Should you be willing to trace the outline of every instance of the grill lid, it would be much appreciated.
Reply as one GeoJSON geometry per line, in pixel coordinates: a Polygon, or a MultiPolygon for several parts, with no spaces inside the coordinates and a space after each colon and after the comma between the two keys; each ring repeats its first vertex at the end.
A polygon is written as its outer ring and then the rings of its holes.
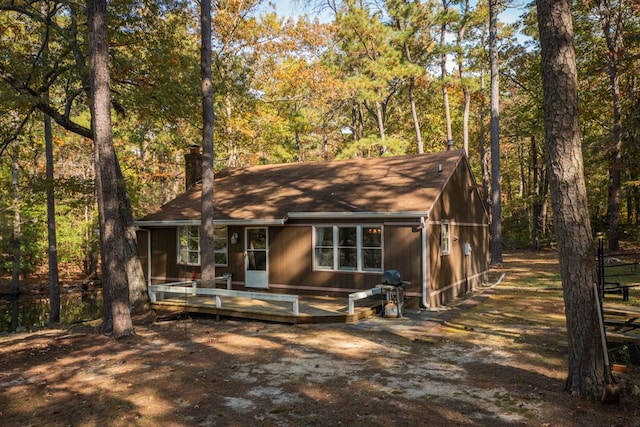
{"type": "Polygon", "coordinates": [[[389,285],[393,285],[395,286],[403,284],[400,273],[396,270],[387,270],[383,275],[381,281],[382,284],[389,285]]]}

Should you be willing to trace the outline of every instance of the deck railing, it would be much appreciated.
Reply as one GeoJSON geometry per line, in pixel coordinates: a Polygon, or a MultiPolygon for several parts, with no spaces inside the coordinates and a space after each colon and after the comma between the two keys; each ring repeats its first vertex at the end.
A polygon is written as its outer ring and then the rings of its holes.
{"type": "Polygon", "coordinates": [[[210,296],[215,297],[216,304],[216,308],[222,308],[222,297],[243,298],[266,301],[287,302],[292,304],[292,311],[294,316],[299,316],[299,302],[298,295],[275,294],[263,292],[245,291],[231,290],[231,276],[222,276],[215,279],[227,280],[227,289],[211,288],[201,288],[197,287],[198,281],[185,281],[154,285],[149,285],[149,298],[152,303],[165,299],[165,294],[181,295],[188,296],[210,296]]]}
{"type": "Polygon", "coordinates": [[[359,300],[364,299],[375,295],[379,295],[383,292],[381,288],[374,288],[363,291],[361,291],[349,294],[348,311],[349,315],[353,315],[355,310],[355,302],[359,300]]]}

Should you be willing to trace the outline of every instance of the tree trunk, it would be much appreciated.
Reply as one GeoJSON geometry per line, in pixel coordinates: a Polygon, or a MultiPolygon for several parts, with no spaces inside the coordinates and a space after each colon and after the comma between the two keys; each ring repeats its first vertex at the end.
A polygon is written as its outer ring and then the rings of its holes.
{"type": "MultiPolygon", "coordinates": [[[[48,281],[49,289],[49,324],[55,323],[60,321],[60,291],[58,261],[56,231],[55,208],[55,192],[52,124],[51,118],[43,113],[45,148],[46,170],[46,185],[47,213],[48,263],[49,277],[48,281]]],[[[42,55],[42,61],[45,67],[49,65],[49,51],[48,36],[46,32],[42,35],[43,50],[42,55]]],[[[49,3],[46,1],[41,1],[41,11],[45,16],[49,17],[49,3]]],[[[47,88],[43,94],[43,103],[49,106],[49,91],[47,88]]]]}
{"type": "Polygon", "coordinates": [[[539,247],[540,239],[547,236],[548,193],[549,187],[546,168],[540,168],[538,173],[539,177],[539,182],[537,185],[537,192],[534,196],[534,227],[536,231],[533,237],[533,242],[536,247],[539,247]]]}
{"type": "Polygon", "coordinates": [[[238,149],[237,144],[233,136],[232,119],[232,106],[231,89],[227,88],[225,95],[225,104],[226,124],[226,134],[228,155],[227,166],[233,168],[238,166],[238,149]]]}
{"type": "MultiPolygon", "coordinates": [[[[421,132],[420,124],[417,111],[414,93],[415,89],[415,76],[411,75],[409,79],[408,97],[410,102],[411,113],[415,131],[416,132],[417,148],[419,154],[424,154],[424,144],[421,132]]],[[[408,45],[405,43],[403,44],[405,58],[407,62],[412,63],[410,50],[408,45]]],[[[400,24],[398,24],[398,29],[402,30],[400,24]]]]}
{"type": "Polygon", "coordinates": [[[55,213],[55,199],[54,190],[55,186],[54,175],[53,147],[52,126],[50,117],[44,115],[45,156],[46,158],[46,180],[47,216],[48,248],[49,292],[50,298],[49,323],[55,323],[60,321],[60,292],[58,262],[55,213]]]}
{"type": "Polygon", "coordinates": [[[117,156],[114,151],[113,155],[115,160],[117,177],[119,185],[117,186],[120,211],[120,220],[124,229],[123,239],[125,268],[129,291],[129,303],[134,313],[142,313],[149,309],[149,298],[143,270],[139,255],[136,228],[134,224],[130,197],[127,192],[126,185],[117,156]]]}
{"type": "Polygon", "coordinates": [[[480,84],[480,88],[479,92],[480,96],[480,104],[477,117],[479,125],[478,136],[478,148],[481,172],[482,192],[483,199],[488,206],[490,206],[490,200],[489,196],[490,188],[490,177],[488,157],[485,146],[486,140],[485,141],[486,130],[485,126],[486,120],[486,102],[485,89],[486,91],[485,77],[486,73],[481,69],[480,84]]]}
{"type": "MultiPolygon", "coordinates": [[[[129,303],[135,312],[141,312],[147,310],[149,306],[148,294],[142,266],[140,262],[137,243],[137,236],[134,225],[131,204],[120,165],[112,144],[110,144],[116,168],[117,190],[120,203],[120,213],[121,227],[125,232],[120,236],[123,240],[124,258],[126,275],[129,291],[129,303]]],[[[92,246],[88,244],[87,270],[89,275],[93,274],[97,268],[97,257],[94,256],[96,252],[92,246]]],[[[80,49],[77,45],[73,50],[78,65],[82,66],[85,62],[80,49]]],[[[77,20],[74,7],[70,6],[73,23],[77,20]]],[[[86,88],[92,86],[83,73],[82,78],[86,88]]],[[[88,98],[92,100],[92,93],[87,93],[88,98]]],[[[87,235],[87,242],[91,241],[91,237],[87,235]]],[[[96,169],[96,178],[98,172],[96,169]]]]}
{"type": "Polygon", "coordinates": [[[621,95],[620,94],[618,68],[618,39],[622,36],[619,24],[613,30],[611,14],[615,12],[610,4],[606,4],[601,0],[598,5],[601,23],[607,46],[607,68],[610,84],[613,117],[612,140],[610,154],[608,205],[607,215],[608,219],[608,249],[614,251],[619,249],[619,234],[621,197],[622,129],[621,95]]]}
{"type": "Polygon", "coordinates": [[[202,287],[215,287],[215,275],[214,230],[214,172],[213,168],[214,160],[214,109],[213,100],[211,44],[212,29],[211,24],[211,0],[201,0],[201,89],[203,114],[202,157],[202,183],[201,206],[200,247],[201,271],[202,287]]]}
{"type": "Polygon", "coordinates": [[[547,197],[548,193],[548,186],[549,188],[548,182],[547,173],[545,169],[544,176],[544,180],[542,198],[542,205],[540,209],[539,220],[540,227],[540,231],[543,236],[547,236],[548,232],[547,231],[547,215],[549,202],[547,197]]]}
{"type": "Polygon", "coordinates": [[[375,101],[376,113],[377,127],[378,125],[379,134],[381,141],[385,141],[385,131],[384,120],[381,102],[379,101],[375,101]]]}
{"type": "MultiPolygon", "coordinates": [[[[447,71],[446,39],[447,28],[447,21],[441,24],[440,41],[440,46],[442,50],[440,61],[441,73],[443,104],[444,107],[446,132],[447,139],[446,143],[449,144],[453,141],[450,108],[448,96],[447,71]]],[[[442,0],[443,11],[445,15],[448,13],[448,7],[449,3],[448,0],[442,0]]]]}
{"type": "Polygon", "coordinates": [[[294,131],[294,137],[296,152],[296,162],[303,162],[305,157],[304,154],[301,141],[300,135],[300,131],[296,128],[294,131]]]}
{"type": "Polygon", "coordinates": [[[469,120],[470,114],[471,98],[470,94],[469,89],[467,85],[463,85],[464,106],[463,115],[463,149],[468,157],[469,151],[469,120]]]}
{"type": "Polygon", "coordinates": [[[489,39],[490,71],[491,76],[490,93],[490,123],[491,167],[491,265],[499,265],[503,264],[502,249],[501,208],[501,182],[500,159],[499,118],[499,85],[498,40],[497,30],[498,20],[498,0],[490,0],[489,4],[490,12],[489,39]]]}
{"type": "Polygon", "coordinates": [[[636,186],[633,191],[634,196],[635,208],[635,220],[634,224],[636,225],[640,224],[640,191],[636,186]]]}
{"type": "Polygon", "coordinates": [[[410,102],[413,123],[416,134],[418,154],[424,154],[424,144],[421,133],[420,125],[419,121],[414,97],[415,79],[412,75],[409,82],[409,92],[408,94],[410,102]]]}
{"type": "Polygon", "coordinates": [[[104,311],[102,331],[112,333],[115,338],[134,334],[129,305],[129,293],[124,265],[125,261],[123,242],[124,231],[120,217],[117,171],[115,153],[113,149],[110,110],[110,80],[108,62],[108,42],[106,0],[88,0],[89,45],[92,117],[95,151],[95,164],[100,226],[104,311]]]}
{"type": "Polygon", "coordinates": [[[547,168],[549,177],[567,323],[569,369],[566,388],[569,393],[585,397],[602,395],[602,386],[611,373],[604,371],[596,306],[598,302],[593,291],[597,278],[595,259],[583,167],[579,121],[577,75],[571,13],[568,0],[537,0],[538,22],[541,45],[547,168]]]}
{"type": "Polygon", "coordinates": [[[361,140],[364,136],[365,132],[364,123],[365,114],[363,110],[364,107],[363,102],[357,102],[356,119],[356,132],[354,132],[354,140],[357,141],[361,140]]]}
{"type": "Polygon", "coordinates": [[[469,88],[464,79],[464,71],[463,48],[462,43],[465,36],[467,22],[470,7],[469,0],[465,0],[464,3],[462,22],[458,30],[457,39],[456,41],[458,49],[457,56],[458,54],[458,71],[461,87],[462,85],[464,103],[463,110],[463,149],[468,157],[469,151],[469,126],[470,106],[471,100],[469,88]]]}
{"type": "Polygon", "coordinates": [[[19,325],[19,308],[21,249],[21,224],[20,205],[19,174],[19,143],[16,138],[13,143],[12,166],[13,207],[14,214],[13,217],[13,258],[12,269],[11,306],[11,316],[10,331],[15,332],[19,325]]]}
{"type": "Polygon", "coordinates": [[[542,193],[542,175],[543,169],[540,165],[535,135],[531,139],[531,147],[530,145],[533,172],[532,195],[532,221],[531,236],[533,247],[537,250],[540,246],[540,235],[542,227],[542,217],[541,219],[544,199],[542,193]]]}

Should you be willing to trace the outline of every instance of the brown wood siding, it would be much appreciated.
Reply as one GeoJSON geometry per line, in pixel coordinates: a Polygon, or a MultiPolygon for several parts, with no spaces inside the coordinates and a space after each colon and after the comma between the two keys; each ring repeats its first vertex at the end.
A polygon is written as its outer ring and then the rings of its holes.
{"type": "Polygon", "coordinates": [[[138,230],[136,233],[138,249],[138,254],[141,264],[143,271],[145,282],[148,282],[149,278],[148,264],[149,262],[149,253],[148,240],[151,234],[146,230],[138,230]]]}
{"type": "Polygon", "coordinates": [[[296,226],[292,227],[270,227],[269,232],[269,283],[302,286],[317,286],[317,284],[312,282],[311,267],[312,242],[311,227],[296,226]]]}
{"type": "Polygon", "coordinates": [[[421,232],[414,226],[385,226],[384,231],[384,270],[395,269],[400,273],[402,280],[412,283],[406,288],[406,293],[420,293],[422,280],[421,258],[421,232]]]}
{"type": "MultiPolygon", "coordinates": [[[[190,280],[195,272],[196,277],[200,278],[200,266],[181,265],[177,263],[177,227],[150,228],[151,247],[152,255],[151,275],[154,283],[159,283],[177,280],[190,280]]],[[[226,273],[231,273],[233,281],[244,282],[244,258],[243,227],[229,227],[228,234],[228,266],[216,266],[216,276],[220,276],[226,273]],[[238,233],[239,238],[237,243],[231,244],[230,237],[234,232],[238,233]]],[[[143,257],[147,253],[146,233],[142,232],[139,236],[139,243],[140,257],[143,262],[143,269],[147,275],[147,264],[143,257]]]]}
{"type": "Polygon", "coordinates": [[[228,239],[229,237],[228,246],[228,265],[226,268],[216,267],[216,277],[226,273],[232,274],[232,281],[237,283],[239,282],[244,283],[245,272],[244,269],[244,228],[239,226],[230,226],[228,229],[228,239]],[[238,233],[238,238],[237,243],[233,244],[229,241],[233,233],[238,233]]]}
{"type": "Polygon", "coordinates": [[[476,285],[487,282],[489,263],[488,254],[489,240],[488,215],[470,174],[463,169],[467,166],[463,163],[455,172],[429,216],[430,287],[432,294],[429,302],[431,306],[439,306],[447,304],[454,298],[472,290],[476,285]],[[441,256],[441,223],[445,221],[450,221],[450,254],[441,256]],[[464,243],[469,243],[472,251],[468,257],[464,255],[464,243]]]}
{"type": "Polygon", "coordinates": [[[439,244],[440,234],[440,224],[431,225],[433,231],[431,234],[433,242],[438,241],[437,249],[431,252],[430,257],[431,274],[430,279],[430,287],[434,294],[431,304],[435,306],[446,304],[456,297],[473,290],[474,286],[487,281],[488,277],[488,260],[487,256],[488,244],[488,228],[479,226],[450,224],[451,246],[449,255],[441,255],[439,244]],[[471,247],[470,255],[464,256],[464,243],[469,243],[471,247]]]}
{"type": "MultiPolygon", "coordinates": [[[[293,227],[271,227],[269,231],[270,237],[269,260],[269,282],[276,288],[292,288],[291,292],[336,295],[345,295],[356,290],[370,289],[380,283],[382,272],[355,272],[313,271],[312,226],[295,226],[293,227]]],[[[420,292],[420,232],[412,232],[411,226],[384,226],[383,257],[383,270],[396,269],[401,273],[403,279],[412,282],[410,292],[420,292]]]]}
{"type": "Polygon", "coordinates": [[[152,262],[151,269],[152,283],[159,283],[174,280],[179,277],[179,271],[177,265],[177,239],[176,228],[170,227],[165,228],[155,228],[151,230],[151,258],[152,262]]]}
{"type": "Polygon", "coordinates": [[[470,174],[466,169],[467,165],[463,161],[454,172],[444,189],[440,197],[436,202],[430,212],[429,221],[450,220],[462,223],[488,223],[489,218],[480,194],[470,174]]]}

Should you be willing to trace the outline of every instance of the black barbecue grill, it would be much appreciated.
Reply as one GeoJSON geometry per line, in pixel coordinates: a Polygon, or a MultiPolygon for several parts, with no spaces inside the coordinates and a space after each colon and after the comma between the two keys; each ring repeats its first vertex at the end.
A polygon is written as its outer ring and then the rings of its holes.
{"type": "Polygon", "coordinates": [[[383,275],[382,279],[381,280],[381,284],[387,285],[398,286],[402,285],[402,281],[400,273],[396,270],[387,270],[383,275]]]}
{"type": "Polygon", "coordinates": [[[381,290],[381,294],[383,298],[382,305],[382,315],[385,317],[393,317],[395,316],[389,316],[385,313],[386,309],[385,308],[388,304],[392,303],[396,306],[397,314],[395,317],[402,317],[402,308],[404,303],[405,293],[405,287],[410,284],[410,282],[402,280],[400,273],[396,270],[388,270],[383,274],[380,285],[375,286],[381,290]]]}

